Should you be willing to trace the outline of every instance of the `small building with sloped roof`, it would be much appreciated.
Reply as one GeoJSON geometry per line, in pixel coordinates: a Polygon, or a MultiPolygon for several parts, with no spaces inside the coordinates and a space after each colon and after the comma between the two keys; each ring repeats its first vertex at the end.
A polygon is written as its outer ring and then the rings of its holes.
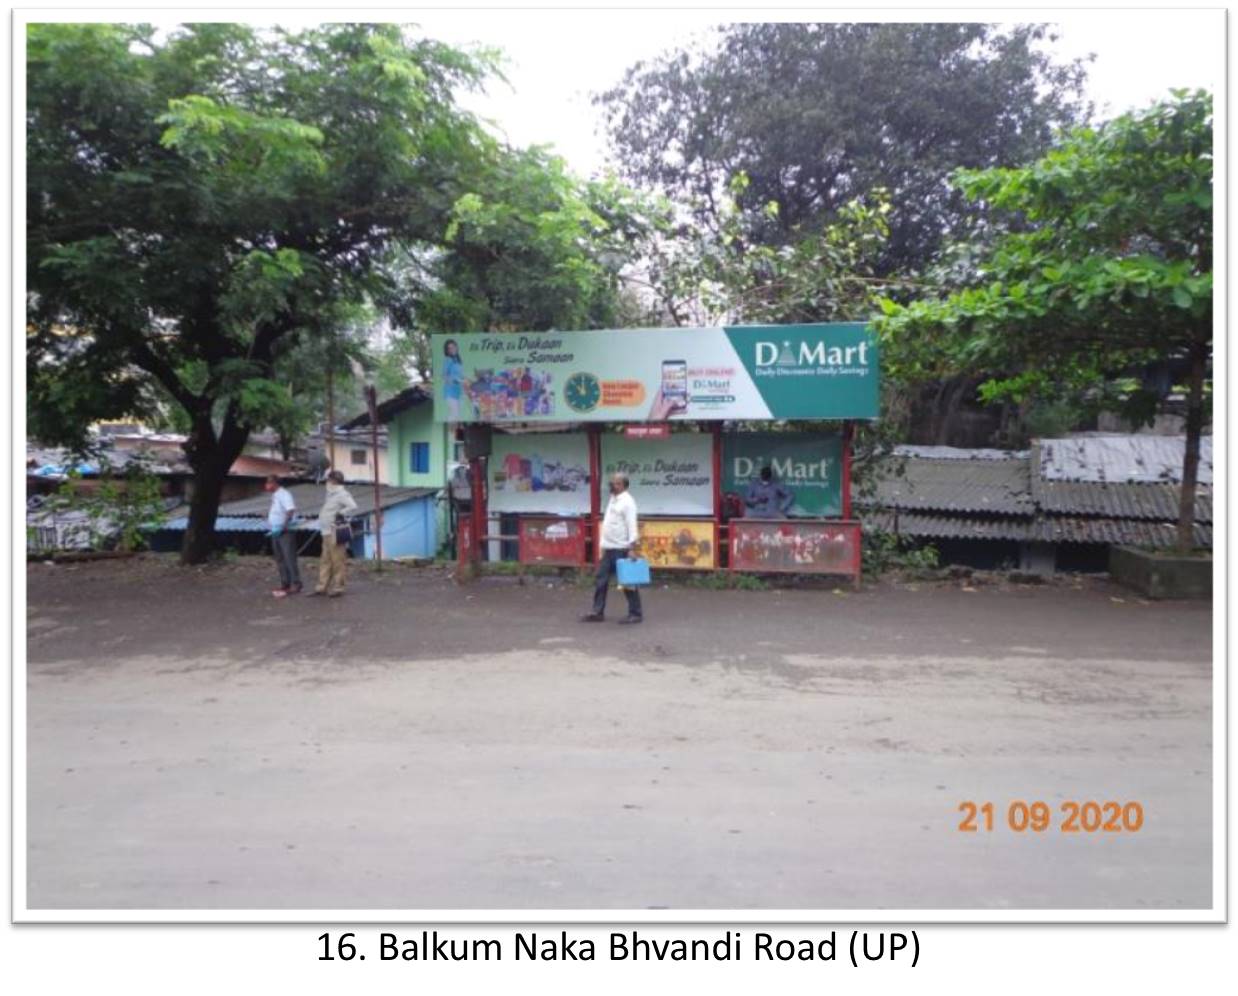
{"type": "MultiPolygon", "coordinates": [[[[1028,450],[1013,451],[901,446],[872,462],[866,483],[858,485],[855,500],[866,526],[937,546],[944,560],[986,567],[1010,566],[1045,574],[1057,570],[1105,570],[1110,545],[1123,544],[1165,548],[1175,543],[1184,441],[1182,437],[1131,435],[1098,435],[1035,441],[1028,450]]],[[[1212,546],[1212,439],[1206,436],[1201,447],[1200,479],[1196,497],[1196,543],[1201,546],[1212,546]]]]}

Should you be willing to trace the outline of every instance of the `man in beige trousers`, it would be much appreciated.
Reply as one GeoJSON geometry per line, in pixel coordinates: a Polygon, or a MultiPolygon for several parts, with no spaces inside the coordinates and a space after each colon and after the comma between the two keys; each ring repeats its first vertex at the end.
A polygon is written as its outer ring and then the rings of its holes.
{"type": "Polygon", "coordinates": [[[355,501],[343,485],[345,479],[341,471],[333,470],[327,476],[325,499],[319,513],[317,521],[322,543],[317,588],[311,594],[338,597],[343,593],[346,572],[347,546],[336,542],[337,519],[345,520],[357,507],[355,501]]]}

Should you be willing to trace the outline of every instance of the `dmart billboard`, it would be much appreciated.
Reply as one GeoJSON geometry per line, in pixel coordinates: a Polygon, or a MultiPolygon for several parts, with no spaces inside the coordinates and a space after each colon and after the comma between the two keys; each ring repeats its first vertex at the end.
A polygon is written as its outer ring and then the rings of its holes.
{"type": "Polygon", "coordinates": [[[861,323],[525,333],[432,335],[435,420],[483,423],[589,421],[622,422],[743,419],[875,419],[878,415],[879,360],[876,342],[868,325],[861,323]]]}

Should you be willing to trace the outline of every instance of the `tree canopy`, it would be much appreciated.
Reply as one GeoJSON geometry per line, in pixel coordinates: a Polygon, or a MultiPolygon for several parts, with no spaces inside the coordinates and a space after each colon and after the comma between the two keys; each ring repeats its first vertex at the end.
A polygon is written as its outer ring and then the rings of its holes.
{"type": "Polygon", "coordinates": [[[1048,33],[1043,25],[1010,28],[983,24],[821,24],[762,23],[730,25],[720,30],[716,45],[675,52],[630,68],[620,84],[596,98],[605,111],[616,163],[627,178],[690,205],[695,223],[717,230],[723,223],[723,197],[732,178],[742,173],[749,180],[739,199],[748,242],[770,245],[796,241],[795,232],[831,222],[844,205],[880,187],[889,192],[889,237],[878,266],[881,273],[922,270],[947,237],[956,234],[981,205],[968,201],[947,182],[955,168],[1011,166],[1030,160],[1049,146],[1055,128],[1085,119],[1088,111],[1081,98],[1083,63],[1057,64],[1036,46],[1048,33]]]}
{"type": "Polygon", "coordinates": [[[998,372],[981,389],[986,399],[1091,395],[1097,405],[1120,407],[1146,418],[1160,399],[1147,388],[1115,394],[1120,378],[1166,360],[1179,360],[1188,377],[1187,451],[1179,542],[1190,546],[1199,434],[1204,414],[1204,385],[1212,344],[1212,190],[1213,176],[1212,97],[1204,91],[1175,91],[1172,98],[1090,129],[1074,130],[1046,155],[1023,167],[958,173],[957,186],[969,198],[1020,220],[1020,227],[1001,236],[979,263],[975,285],[940,298],[926,298],[907,305],[884,301],[885,318],[879,325],[885,346],[883,358],[893,376],[911,380],[934,377],[961,367],[998,372]]]}
{"type": "Polygon", "coordinates": [[[97,419],[146,413],[168,398],[182,409],[190,433],[185,452],[197,478],[184,555],[190,561],[207,555],[224,477],[253,427],[297,427],[307,412],[278,368],[331,360],[311,343],[335,335],[367,301],[407,326],[449,315],[482,329],[501,319],[521,324],[590,321],[605,313],[615,278],[599,268],[597,251],[614,242],[591,189],[581,192],[550,157],[505,149],[454,103],[456,90],[481,85],[494,66],[489,54],[459,51],[392,24],[338,24],[297,31],[232,24],[190,24],[165,32],[145,25],[37,24],[27,34],[28,412],[32,433],[51,442],[78,443],[97,419]],[[410,261],[430,259],[426,279],[409,278],[410,261]]]}

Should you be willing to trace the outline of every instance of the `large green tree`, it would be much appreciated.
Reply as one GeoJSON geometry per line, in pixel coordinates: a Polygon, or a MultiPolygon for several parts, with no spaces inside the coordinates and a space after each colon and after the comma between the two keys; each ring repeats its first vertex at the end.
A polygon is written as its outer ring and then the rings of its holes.
{"type": "Polygon", "coordinates": [[[1081,399],[1147,416],[1157,398],[1144,390],[1114,390],[1126,378],[1152,367],[1182,369],[1186,388],[1186,439],[1177,545],[1192,547],[1200,435],[1204,423],[1213,326],[1213,108],[1209,93],[1175,91],[1173,96],[1142,111],[1125,114],[1095,129],[1076,129],[1047,154],[1023,168],[962,172],[956,182],[966,196],[1019,219],[1020,229],[1003,235],[979,260],[974,285],[941,298],[928,298],[906,305],[885,301],[883,364],[904,380],[930,379],[961,369],[1000,371],[981,387],[985,399],[1081,399]]]}
{"type": "Polygon", "coordinates": [[[955,168],[1009,166],[1028,161],[1049,147],[1054,129],[1087,115],[1080,98],[1084,72],[1082,62],[1057,63],[1042,50],[1050,31],[1043,25],[1005,27],[983,24],[828,24],[760,23],[727,25],[709,43],[633,66],[617,86],[597,98],[605,111],[617,163],[628,178],[690,207],[694,223],[717,232],[726,222],[725,196],[732,179],[743,173],[749,180],[738,199],[748,243],[786,245],[836,219],[843,206],[879,187],[890,193],[889,237],[877,267],[882,274],[923,270],[944,240],[967,224],[980,208],[951,188],[947,179],[955,168]]]}
{"type": "Polygon", "coordinates": [[[446,331],[534,330],[613,327],[618,312],[619,272],[660,218],[655,204],[610,179],[581,181],[569,173],[564,160],[544,149],[512,150],[496,147],[483,159],[475,190],[455,201],[441,247],[424,255],[415,271],[413,288],[418,325],[446,331]]]}
{"type": "Polygon", "coordinates": [[[52,441],[79,442],[91,421],[139,410],[152,399],[152,383],[183,409],[190,427],[186,453],[197,478],[182,558],[193,563],[208,555],[223,481],[251,431],[287,406],[287,391],[274,377],[275,358],[291,342],[328,336],[347,304],[383,296],[391,282],[385,265],[394,246],[437,241],[487,141],[453,101],[453,89],[479,83],[488,63],[433,41],[413,38],[395,25],[332,25],[305,31],[263,30],[235,24],[187,25],[167,33],[139,25],[38,24],[27,32],[27,246],[29,423],[33,432],[52,441]]]}

